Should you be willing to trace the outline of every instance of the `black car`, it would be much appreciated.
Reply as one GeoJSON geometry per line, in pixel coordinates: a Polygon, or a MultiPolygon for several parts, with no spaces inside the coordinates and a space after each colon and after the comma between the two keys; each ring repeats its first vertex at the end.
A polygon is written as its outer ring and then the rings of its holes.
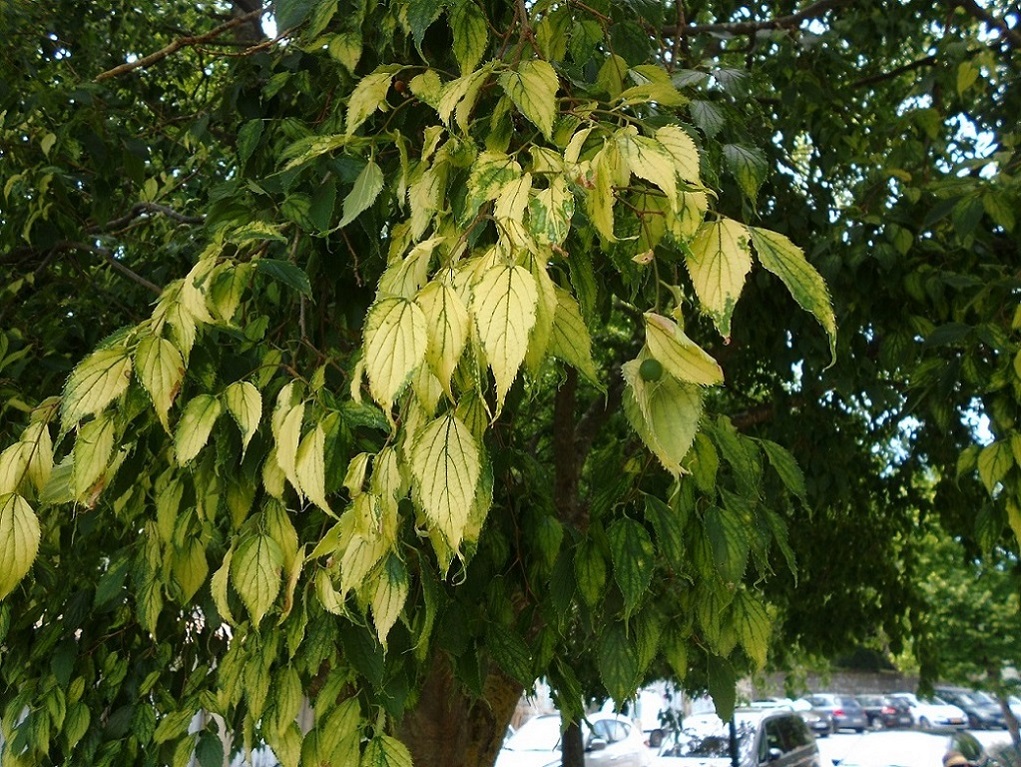
{"type": "Polygon", "coordinates": [[[1006,722],[1004,714],[998,702],[987,694],[963,688],[953,687],[936,687],[935,693],[944,700],[957,706],[963,710],[967,716],[969,729],[1006,729],[1006,722]]]}
{"type": "Polygon", "coordinates": [[[863,694],[855,697],[865,711],[870,729],[901,728],[911,727],[914,722],[910,709],[905,702],[889,698],[882,695],[869,695],[863,694]]]}

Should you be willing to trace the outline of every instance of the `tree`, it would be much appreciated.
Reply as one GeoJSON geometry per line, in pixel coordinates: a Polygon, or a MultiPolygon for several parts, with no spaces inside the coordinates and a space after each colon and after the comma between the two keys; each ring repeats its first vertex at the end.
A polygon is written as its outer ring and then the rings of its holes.
{"type": "Polygon", "coordinates": [[[945,469],[934,503],[979,548],[1008,541],[1017,466],[1010,447],[1018,334],[1003,306],[1014,290],[1016,22],[1007,9],[966,4],[886,7],[825,0],[797,9],[732,4],[424,2],[277,1],[268,38],[262,9],[249,2],[7,4],[3,26],[21,31],[3,53],[0,147],[4,181],[0,260],[13,276],[3,289],[4,452],[0,456],[0,638],[5,764],[219,764],[225,754],[216,730],[186,732],[196,711],[211,711],[246,744],[265,738],[285,764],[490,764],[522,688],[546,675],[569,719],[596,688],[620,701],[661,667],[730,707],[735,677],[776,653],[832,650],[853,626],[881,627],[898,642],[910,637],[903,611],[919,607],[909,548],[919,466],[945,469]],[[975,435],[954,416],[984,408],[995,416],[996,454],[968,452],[975,435]],[[981,498],[976,472],[990,494],[977,523],[942,501],[981,498]],[[315,710],[310,733],[295,724],[303,699],[315,710]],[[845,573],[863,550],[881,565],[845,573]]]}
{"type": "Polygon", "coordinates": [[[1021,627],[1021,612],[1018,605],[1017,558],[1013,552],[1001,552],[998,560],[990,557],[984,562],[968,561],[961,548],[943,536],[933,535],[929,538],[930,549],[926,561],[932,575],[926,582],[926,591],[930,601],[928,615],[934,652],[938,657],[942,678],[959,684],[991,690],[999,699],[1015,749],[1020,746],[1017,718],[1009,706],[1008,697],[1013,692],[1007,672],[1021,666],[1021,658],[1013,638],[1021,627]]]}

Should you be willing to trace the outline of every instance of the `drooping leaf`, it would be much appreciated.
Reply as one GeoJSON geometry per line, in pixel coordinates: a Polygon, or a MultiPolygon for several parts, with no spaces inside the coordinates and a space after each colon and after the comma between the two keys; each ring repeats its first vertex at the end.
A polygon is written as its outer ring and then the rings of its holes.
{"type": "Polygon", "coordinates": [[[478,65],[484,56],[488,45],[488,28],[486,19],[472,0],[458,0],[448,13],[448,21],[453,37],[453,50],[463,75],[472,72],[478,65]]]}
{"type": "Polygon", "coordinates": [[[644,136],[638,135],[635,128],[621,130],[617,137],[617,143],[623,160],[634,175],[656,185],[661,190],[672,205],[676,205],[677,198],[677,176],[671,155],[657,140],[644,136]]]}
{"type": "Polygon", "coordinates": [[[535,279],[527,269],[514,265],[498,265],[487,270],[473,287],[472,310],[481,342],[496,382],[498,411],[503,402],[527,353],[530,332],[536,320],[536,310],[539,297],[535,279]]]}
{"type": "Polygon", "coordinates": [[[623,365],[623,372],[629,384],[624,393],[623,400],[625,414],[634,429],[667,470],[679,475],[685,472],[681,463],[693,443],[702,415],[702,396],[697,386],[682,383],[671,376],[665,376],[657,382],[645,382],[639,372],[640,364],[636,359],[623,365]]]}
{"type": "Polygon", "coordinates": [[[365,166],[357,178],[351,191],[345,198],[343,204],[343,215],[336,228],[343,228],[349,224],[359,215],[370,207],[376,199],[383,188],[384,176],[382,171],[374,160],[370,160],[365,166]]]}
{"type": "Polygon", "coordinates": [[[66,430],[86,416],[99,412],[125,391],[129,383],[132,370],[132,362],[127,350],[120,348],[106,348],[94,352],[75,368],[65,385],[61,406],[61,429],[66,430]]]}
{"type": "Polygon", "coordinates": [[[421,308],[425,318],[428,337],[426,356],[426,361],[448,396],[452,396],[450,381],[467,342],[470,330],[470,319],[467,309],[457,292],[450,285],[434,279],[414,299],[421,308]]]}
{"type": "Polygon", "coordinates": [[[701,226],[692,242],[685,260],[694,287],[700,301],[712,318],[720,333],[727,339],[730,335],[730,324],[735,305],[744,285],[745,278],[751,267],[750,235],[747,228],[734,220],[724,218],[714,222],[706,223],[701,226]]]}
{"type": "Polygon", "coordinates": [[[0,599],[6,598],[28,572],[37,555],[41,537],[39,521],[29,503],[22,497],[14,493],[0,494],[0,599]]]}
{"type": "Polygon", "coordinates": [[[77,499],[85,501],[93,492],[93,487],[103,476],[106,471],[113,452],[115,439],[115,426],[113,418],[103,414],[80,427],[73,452],[72,485],[77,499]]]}
{"type": "Polygon", "coordinates": [[[646,326],[646,342],[652,357],[659,361],[670,374],[681,381],[707,386],[715,385],[723,383],[723,371],[715,360],[684,333],[673,320],[652,312],[645,314],[646,326]]]}
{"type": "Polygon", "coordinates": [[[312,294],[311,287],[307,273],[298,266],[289,262],[276,259],[260,258],[252,261],[258,272],[265,274],[284,285],[293,289],[302,295],[310,298],[312,294]]]}
{"type": "Polygon", "coordinates": [[[805,310],[813,314],[825,330],[829,339],[831,357],[836,358],[836,321],[828,289],[821,275],[806,259],[802,250],[781,234],[757,227],[751,227],[752,243],[759,261],[763,267],[781,279],[799,305],[805,310]]]}
{"type": "Polygon", "coordinates": [[[258,625],[274,602],[280,590],[283,564],[283,555],[279,546],[268,534],[259,533],[244,538],[239,544],[234,554],[230,568],[231,582],[248,610],[254,624],[258,625]]]}
{"type": "Polygon", "coordinates": [[[208,394],[199,394],[187,403],[178,424],[174,441],[176,457],[179,465],[184,465],[191,461],[207,443],[213,427],[222,410],[221,402],[215,397],[208,394]]]}
{"type": "Polygon", "coordinates": [[[407,569],[397,557],[391,554],[384,564],[372,598],[373,621],[380,644],[385,648],[387,647],[387,636],[400,615],[409,594],[409,579],[407,569]]]}
{"type": "Polygon", "coordinates": [[[556,113],[556,94],[559,88],[559,80],[556,72],[548,62],[540,60],[527,60],[520,63],[516,70],[508,70],[500,75],[499,80],[501,86],[521,113],[535,125],[547,139],[551,138],[554,117],[556,113]]]}
{"type": "Polygon", "coordinates": [[[412,374],[425,357],[428,343],[428,328],[425,315],[417,304],[402,298],[391,297],[380,300],[370,309],[365,325],[364,356],[370,391],[374,399],[385,411],[389,411],[397,395],[404,389],[412,374]]]}
{"type": "Polygon", "coordinates": [[[362,756],[360,767],[412,767],[412,758],[405,745],[395,738],[385,735],[377,735],[369,741],[362,756]]]}
{"type": "Polygon", "coordinates": [[[768,168],[768,164],[764,153],[758,148],[737,144],[725,144],[723,148],[724,159],[746,197],[754,203],[760,186],[765,178],[768,168]]]}
{"type": "Polygon", "coordinates": [[[379,108],[385,108],[385,99],[394,75],[400,68],[395,66],[380,66],[370,74],[362,78],[356,85],[349,98],[348,103],[346,121],[346,133],[351,136],[363,122],[379,108]]]}
{"type": "Polygon", "coordinates": [[[626,619],[634,612],[648,591],[654,571],[654,548],[649,534],[641,524],[628,518],[623,518],[614,522],[607,530],[614,571],[614,578],[624,598],[624,614],[626,619]]]}
{"type": "Polygon", "coordinates": [[[169,431],[168,412],[179,391],[185,370],[183,357],[174,345],[166,339],[153,335],[148,335],[141,340],[135,352],[135,368],[139,381],[148,393],[158,416],[165,429],[169,431]]]}
{"type": "Polygon", "coordinates": [[[469,429],[454,415],[448,414],[434,420],[419,432],[411,448],[411,468],[415,481],[416,496],[428,520],[442,532],[449,545],[456,549],[460,544],[470,513],[481,472],[481,457],[479,448],[469,429]]]}
{"type": "Polygon", "coordinates": [[[577,302],[571,294],[565,290],[556,288],[557,303],[548,353],[563,360],[574,367],[596,385],[601,385],[592,355],[592,344],[590,335],[577,302]]]}
{"type": "Polygon", "coordinates": [[[623,623],[615,622],[604,629],[599,638],[597,649],[597,664],[600,676],[607,691],[614,700],[626,700],[632,697],[638,684],[639,669],[638,652],[623,623]]]}
{"type": "Polygon", "coordinates": [[[326,434],[321,423],[315,426],[302,440],[297,450],[295,462],[295,474],[302,492],[318,507],[332,516],[334,516],[326,497],[326,468],[325,464],[326,446],[326,434]]]}
{"type": "Polygon", "coordinates": [[[224,392],[224,401],[229,412],[239,428],[242,438],[242,456],[246,453],[249,444],[260,422],[262,413],[262,398],[258,389],[248,381],[239,381],[229,385],[224,392]]]}
{"type": "Polygon", "coordinates": [[[766,664],[771,622],[764,605],[748,589],[743,589],[738,592],[732,604],[732,613],[740,644],[748,655],[760,669],[766,664]]]}
{"type": "Polygon", "coordinates": [[[657,130],[654,137],[669,154],[673,160],[674,168],[681,180],[693,184],[700,184],[700,157],[696,146],[690,135],[680,126],[668,125],[657,130]]]}
{"type": "Polygon", "coordinates": [[[1009,443],[1005,441],[997,441],[983,448],[978,457],[978,469],[980,478],[989,493],[993,494],[996,487],[1005,477],[1014,464],[1014,458],[1009,443]]]}

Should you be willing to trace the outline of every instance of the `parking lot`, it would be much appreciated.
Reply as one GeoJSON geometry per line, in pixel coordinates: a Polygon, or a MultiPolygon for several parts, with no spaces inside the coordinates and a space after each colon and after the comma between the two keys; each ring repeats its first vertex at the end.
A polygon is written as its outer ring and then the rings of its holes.
{"type": "MultiPolygon", "coordinates": [[[[817,740],[824,767],[829,767],[831,762],[835,765],[864,763],[869,764],[886,762],[904,767],[940,767],[943,748],[932,748],[931,753],[916,747],[914,730],[889,730],[877,732],[860,733],[842,732],[817,740]],[[908,758],[894,758],[890,753],[898,750],[897,742],[903,742],[908,758]]],[[[987,748],[996,744],[1009,743],[1009,734],[1004,730],[968,731],[987,748]]]]}

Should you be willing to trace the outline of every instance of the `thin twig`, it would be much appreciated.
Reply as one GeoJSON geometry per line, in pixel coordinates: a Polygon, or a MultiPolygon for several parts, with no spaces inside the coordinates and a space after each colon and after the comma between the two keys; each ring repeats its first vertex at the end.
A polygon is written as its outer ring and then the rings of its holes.
{"type": "Polygon", "coordinates": [[[116,257],[113,251],[108,248],[80,242],[62,241],[54,245],[54,250],[73,251],[83,251],[102,256],[114,269],[133,281],[158,295],[162,294],[162,288],[133,271],[116,257]]]}
{"type": "Polygon", "coordinates": [[[887,80],[892,79],[900,75],[921,67],[933,65],[938,61],[937,56],[931,55],[904,65],[887,72],[882,72],[867,76],[851,83],[851,87],[855,88],[870,85],[887,80]]]}
{"type": "Polygon", "coordinates": [[[206,33],[199,35],[182,37],[173,41],[160,50],[136,60],[119,65],[96,76],[93,82],[99,82],[142,68],[150,66],[166,58],[182,48],[190,46],[201,45],[218,37],[234,28],[260,16],[264,13],[264,9],[260,7],[252,12],[236,17],[206,33]]]}

